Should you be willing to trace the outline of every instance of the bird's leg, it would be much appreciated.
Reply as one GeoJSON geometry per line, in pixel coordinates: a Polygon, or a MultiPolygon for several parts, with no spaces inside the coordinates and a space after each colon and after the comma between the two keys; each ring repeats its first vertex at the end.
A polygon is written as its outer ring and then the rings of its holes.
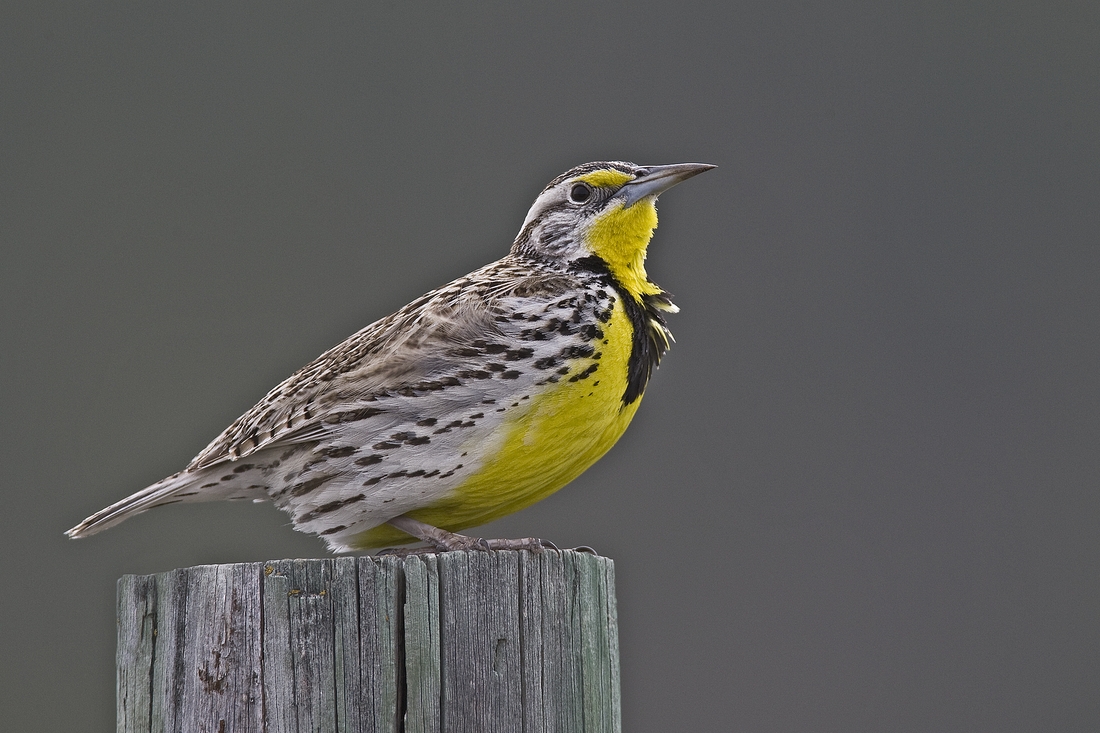
{"type": "Polygon", "coordinates": [[[553,543],[536,538],[510,539],[483,539],[450,532],[402,515],[389,520],[387,523],[402,531],[427,543],[439,552],[459,550],[530,550],[557,549],[553,543]]]}
{"type": "Polygon", "coordinates": [[[450,532],[419,521],[407,516],[403,515],[389,520],[387,523],[396,528],[431,545],[436,551],[471,550],[491,550],[485,540],[450,532]]]}

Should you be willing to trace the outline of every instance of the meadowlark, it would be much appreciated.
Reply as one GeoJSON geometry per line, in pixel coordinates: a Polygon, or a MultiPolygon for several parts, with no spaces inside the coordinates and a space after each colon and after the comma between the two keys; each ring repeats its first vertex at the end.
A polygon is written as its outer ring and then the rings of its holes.
{"type": "Polygon", "coordinates": [[[508,256],[423,296],[348,338],[277,386],[222,433],[183,470],[91,516],[66,533],[74,538],[91,535],[157,505],[225,499],[269,500],[291,515],[295,529],[319,535],[335,553],[423,541],[436,550],[537,548],[549,544],[537,539],[485,540],[455,533],[522,509],[563,487],[595,462],[619,439],[635,414],[647,382],[672,340],[663,315],[677,310],[668,294],[649,279],[643,264],[657,220],[656,199],[666,189],[715,166],[693,163],[649,167],[621,162],[592,162],[572,169],[552,180],[533,203],[508,256]]]}

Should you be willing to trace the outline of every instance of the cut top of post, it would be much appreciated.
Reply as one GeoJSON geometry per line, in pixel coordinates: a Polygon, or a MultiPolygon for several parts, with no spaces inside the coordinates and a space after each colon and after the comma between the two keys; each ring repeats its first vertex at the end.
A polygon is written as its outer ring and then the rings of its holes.
{"type": "Polygon", "coordinates": [[[470,552],[405,557],[349,557],[193,567],[150,576],[125,576],[119,581],[118,731],[195,731],[575,731],[617,733],[620,729],[619,664],[613,564],[609,559],[575,551],[470,552]]]}

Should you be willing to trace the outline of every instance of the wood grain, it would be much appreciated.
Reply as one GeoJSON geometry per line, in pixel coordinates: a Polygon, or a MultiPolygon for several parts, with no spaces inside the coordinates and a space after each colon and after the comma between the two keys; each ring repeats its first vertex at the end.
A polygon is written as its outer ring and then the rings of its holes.
{"type": "Polygon", "coordinates": [[[395,557],[353,557],[194,567],[155,575],[122,577],[118,587],[118,731],[127,733],[263,731],[304,733],[313,731],[421,733],[570,731],[616,733],[621,729],[617,628],[612,561],[573,551],[516,552],[502,551],[395,557]]]}

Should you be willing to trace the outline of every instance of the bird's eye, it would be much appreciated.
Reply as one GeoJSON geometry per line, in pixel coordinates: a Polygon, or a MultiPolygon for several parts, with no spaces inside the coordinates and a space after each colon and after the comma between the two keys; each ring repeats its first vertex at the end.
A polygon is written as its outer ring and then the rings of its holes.
{"type": "Polygon", "coordinates": [[[574,203],[583,203],[591,197],[592,193],[592,189],[588,184],[578,183],[573,186],[570,191],[569,196],[570,201],[574,203]]]}

